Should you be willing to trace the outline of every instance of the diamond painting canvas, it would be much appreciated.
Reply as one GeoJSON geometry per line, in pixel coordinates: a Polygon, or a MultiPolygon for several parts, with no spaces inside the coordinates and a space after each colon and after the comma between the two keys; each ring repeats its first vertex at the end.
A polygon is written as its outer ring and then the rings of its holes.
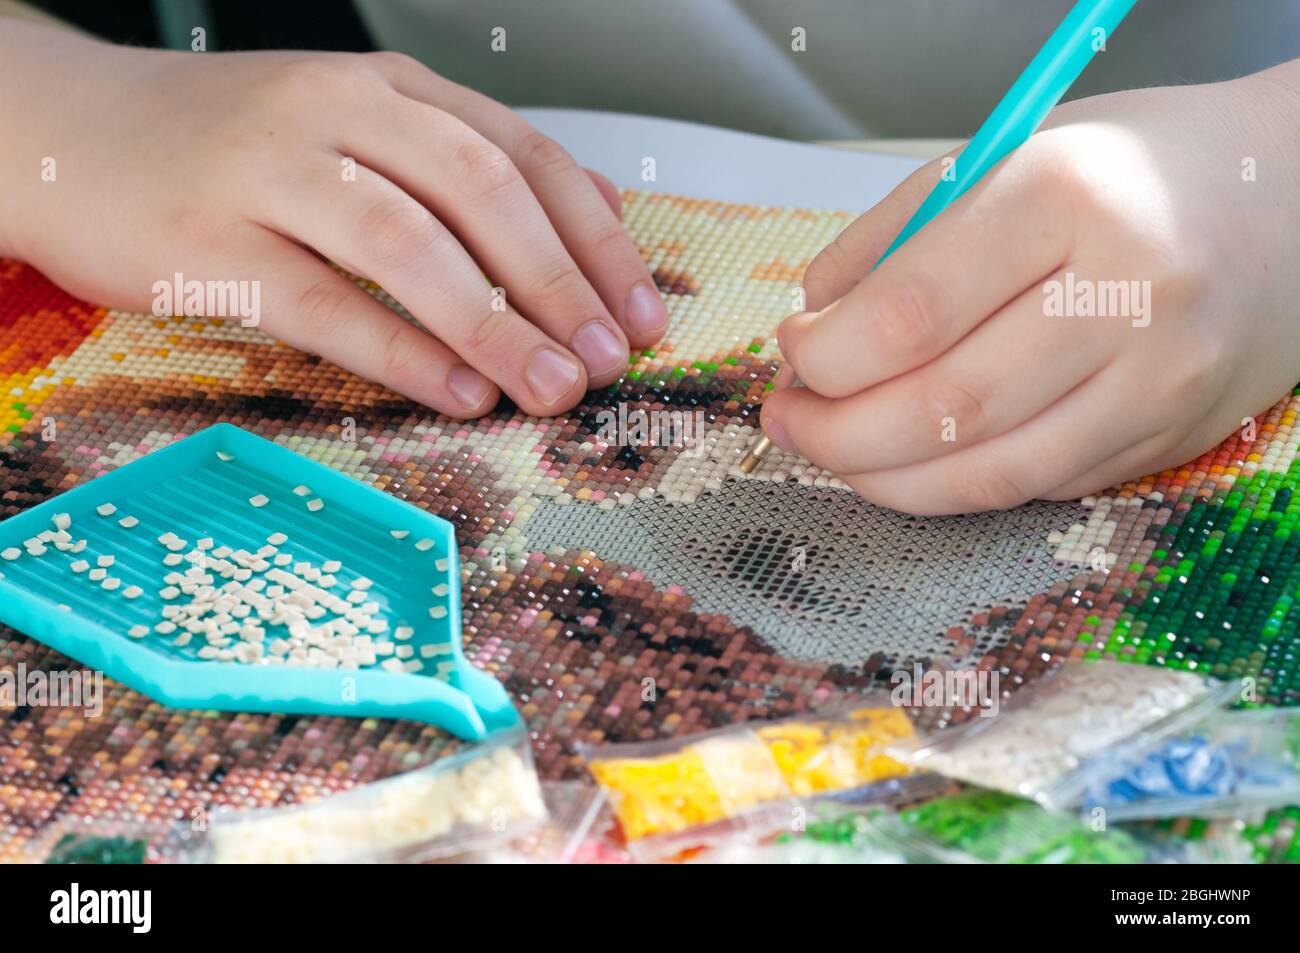
{"type": "MultiPolygon", "coordinates": [[[[469,424],[435,416],[391,392],[233,322],[124,314],[73,299],[21,262],[0,261],[0,516],[9,516],[220,420],[237,424],[452,521],[461,548],[465,655],[505,684],[527,725],[541,776],[559,780],[583,774],[576,744],[669,737],[812,709],[864,693],[914,665],[996,670],[1015,683],[1068,657],[1106,657],[1251,679],[1261,703],[1293,706],[1300,697],[1297,619],[1289,609],[1300,582],[1295,417],[1300,398],[1293,394],[1203,458],[1089,498],[972,516],[922,519],[870,506],[828,473],[776,450],[749,476],[735,466],[757,434],[758,409],[781,360],[772,337],[812,256],[852,220],[846,213],[760,207],[626,191],[623,218],[667,301],[673,324],[662,346],[634,356],[623,378],[556,419],[531,418],[509,407],[469,424]],[[611,423],[653,413],[700,423],[687,441],[611,423]]],[[[173,711],[109,681],[100,719],[73,708],[12,707],[0,711],[0,860],[21,859],[59,822],[80,816],[126,822],[184,820],[200,809],[296,805],[431,763],[459,744],[431,726],[388,720],[173,711]]],[[[51,672],[74,664],[13,629],[0,628],[0,667],[51,672]]],[[[1288,849],[1298,814],[1290,808],[1247,832],[1267,851],[1288,849]]]]}

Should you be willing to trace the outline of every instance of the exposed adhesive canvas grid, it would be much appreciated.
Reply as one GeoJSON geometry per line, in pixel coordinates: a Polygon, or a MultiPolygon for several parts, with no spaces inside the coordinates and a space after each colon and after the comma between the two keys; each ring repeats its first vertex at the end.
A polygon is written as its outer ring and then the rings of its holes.
{"type": "Polygon", "coordinates": [[[954,619],[1028,597],[1068,574],[1068,562],[1052,558],[1047,533],[1066,529],[1079,512],[1077,506],[1039,503],[1005,514],[924,521],[866,505],[844,490],[789,483],[749,482],[704,493],[691,504],[667,502],[658,497],[611,509],[546,506],[528,522],[528,541],[538,548],[590,548],[608,559],[637,566],[657,585],[679,585],[694,596],[695,611],[720,614],[752,629],[783,656],[888,671],[900,666],[954,655],[949,629],[954,619]]]}
{"type": "MultiPolygon", "coordinates": [[[[1294,394],[1259,419],[1254,441],[1234,437],[1195,463],[1075,504],[1038,504],[1001,514],[938,520],[915,520],[860,503],[826,473],[774,452],[750,479],[736,478],[731,467],[753,438],[761,399],[779,361],[772,335],[810,258],[851,219],[840,213],[769,209],[626,192],[624,217],[668,300],[674,324],[665,344],[635,359],[626,378],[557,420],[534,419],[508,410],[470,425],[438,418],[372,384],[237,325],[205,319],[127,315],[75,301],[20,263],[0,262],[0,511],[13,513],[219,420],[234,422],[453,521],[461,547],[466,656],[503,680],[530,726],[540,771],[550,778],[581,776],[573,744],[681,734],[812,707],[864,689],[911,660],[949,658],[1000,668],[1014,684],[1068,655],[1103,654],[1255,678],[1262,701],[1295,704],[1297,620],[1289,607],[1300,583],[1292,492],[1297,480],[1294,394]],[[603,444],[602,421],[622,402],[628,409],[699,411],[707,424],[703,450],[603,444]]],[[[307,800],[436,760],[455,744],[436,728],[394,721],[168,711],[110,682],[98,719],[71,708],[19,707],[0,721],[0,857],[18,856],[38,832],[64,817],[185,818],[213,806],[269,806],[307,800]]],[[[0,629],[0,669],[61,670],[70,662],[9,629],[0,629]]],[[[1265,853],[1290,850],[1297,813],[1284,811],[1253,832],[1265,853]]]]}

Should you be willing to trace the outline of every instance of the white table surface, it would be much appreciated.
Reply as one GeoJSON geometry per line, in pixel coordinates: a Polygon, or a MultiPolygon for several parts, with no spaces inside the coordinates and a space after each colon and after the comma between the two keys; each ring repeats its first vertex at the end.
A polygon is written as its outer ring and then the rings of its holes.
{"type": "Polygon", "coordinates": [[[621,187],[754,204],[863,211],[875,204],[909,173],[952,146],[940,143],[883,144],[881,150],[871,150],[872,143],[809,144],[792,142],[680,121],[598,112],[552,109],[522,109],[520,114],[568,149],[581,164],[601,172],[621,187]],[[643,179],[646,158],[654,159],[654,181],[643,179]]]}

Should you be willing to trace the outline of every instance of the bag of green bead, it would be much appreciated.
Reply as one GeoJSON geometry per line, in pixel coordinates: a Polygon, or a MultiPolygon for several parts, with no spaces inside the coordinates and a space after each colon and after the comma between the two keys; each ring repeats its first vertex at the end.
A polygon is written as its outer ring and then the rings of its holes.
{"type": "Polygon", "coordinates": [[[878,810],[861,813],[859,823],[865,840],[876,845],[890,845],[913,863],[1110,864],[1173,863],[1245,863],[1250,861],[1239,839],[1218,828],[1210,830],[1197,840],[1189,840],[1161,831],[1083,823],[1075,817],[1047,812],[1035,803],[990,790],[972,789],[955,796],[938,799],[893,813],[878,810]]]}
{"type": "Polygon", "coordinates": [[[201,813],[197,813],[183,820],[142,822],[94,817],[69,818],[51,827],[39,840],[32,843],[30,855],[23,862],[51,864],[102,865],[129,864],[193,864],[210,862],[211,851],[201,813]]]}

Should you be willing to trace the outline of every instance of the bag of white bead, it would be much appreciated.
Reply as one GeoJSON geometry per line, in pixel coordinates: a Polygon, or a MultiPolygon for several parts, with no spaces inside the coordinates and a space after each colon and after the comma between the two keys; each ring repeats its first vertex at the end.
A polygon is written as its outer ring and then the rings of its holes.
{"type": "Polygon", "coordinates": [[[547,814],[526,734],[521,727],[423,768],[355,789],[300,808],[278,808],[215,815],[210,832],[213,863],[335,863],[365,861],[414,862],[494,849],[541,825],[547,814]]]}
{"type": "Polygon", "coordinates": [[[1013,695],[995,716],[977,717],[922,742],[902,743],[887,748],[889,754],[911,765],[979,786],[1030,798],[1053,810],[1078,805],[1084,781],[1080,768],[1088,758],[1116,745],[1142,744],[1168,736],[1237,696],[1241,686],[1235,682],[1217,682],[1189,672],[1103,660],[1072,660],[1013,695]]]}

